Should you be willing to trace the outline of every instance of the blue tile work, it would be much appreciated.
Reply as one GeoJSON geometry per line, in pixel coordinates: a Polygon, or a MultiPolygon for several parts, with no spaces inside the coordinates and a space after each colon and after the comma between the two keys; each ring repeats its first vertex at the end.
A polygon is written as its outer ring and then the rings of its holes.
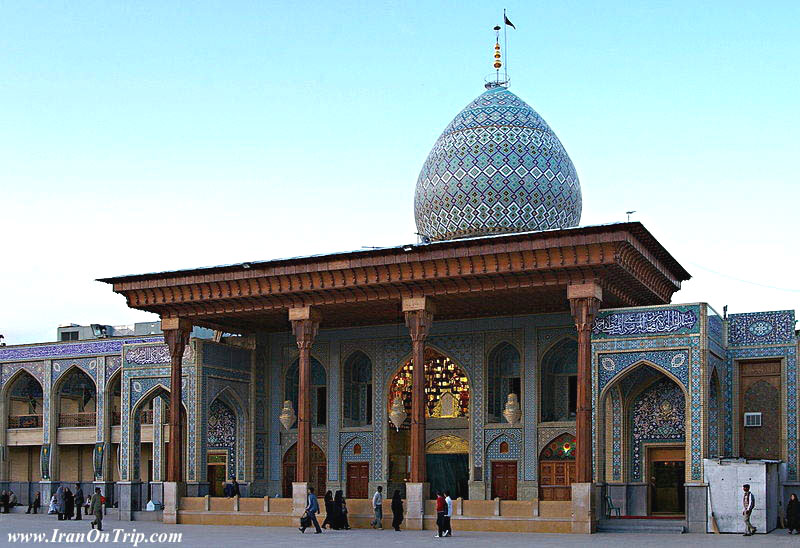
{"type": "MultiPolygon", "coordinates": [[[[689,437],[691,460],[689,464],[689,480],[702,481],[703,429],[702,381],[703,377],[703,354],[700,350],[700,334],[688,336],[664,336],[635,339],[602,339],[592,342],[592,374],[593,390],[592,435],[594,448],[593,461],[595,476],[598,472],[597,458],[599,454],[605,454],[605,449],[597,446],[597,405],[599,393],[600,371],[604,371],[601,361],[602,356],[607,353],[611,357],[642,352],[645,360],[672,374],[688,387],[690,403],[690,433],[689,437]],[[664,363],[665,356],[670,356],[668,364],[664,363]]],[[[606,386],[621,371],[632,364],[629,357],[624,359],[620,367],[615,358],[613,366],[607,362],[606,367],[613,368],[614,374],[607,378],[606,386]]],[[[677,308],[692,308],[693,306],[677,308]]]]}
{"type": "MultiPolygon", "coordinates": [[[[139,477],[135,453],[138,448],[135,438],[140,434],[137,427],[138,413],[132,413],[140,403],[143,397],[150,398],[169,391],[170,379],[169,352],[164,353],[165,345],[157,343],[128,345],[123,348],[123,370],[121,384],[121,423],[120,465],[122,481],[131,481],[127,478],[139,477]]],[[[198,464],[197,451],[197,387],[196,383],[197,373],[194,363],[194,345],[198,341],[192,340],[183,356],[182,401],[186,409],[187,439],[186,481],[197,481],[197,468],[198,464]]]]}
{"type": "Polygon", "coordinates": [[[76,367],[84,372],[95,381],[97,380],[97,374],[98,358],[74,358],[76,359],[62,360],[52,360],[52,373],[54,382],[73,367],[76,367]]]}
{"type": "Polygon", "coordinates": [[[619,387],[615,387],[610,393],[612,404],[612,481],[621,481],[622,475],[622,399],[619,387]]]}
{"type": "Polygon", "coordinates": [[[652,350],[637,352],[602,353],[596,357],[599,361],[598,378],[598,389],[602,390],[605,386],[631,366],[643,362],[648,362],[675,376],[687,387],[689,386],[689,351],[682,349],[673,350],[652,350]]]}
{"type": "Polygon", "coordinates": [[[110,379],[113,374],[122,366],[122,360],[121,355],[117,355],[113,356],[106,356],[106,379],[110,379]]]}
{"type": "Polygon", "coordinates": [[[711,307],[707,307],[707,335],[710,340],[716,341],[719,346],[724,345],[724,328],[723,319],[711,307]]]}
{"type": "MultiPolygon", "coordinates": [[[[96,362],[95,369],[96,376],[95,381],[98,388],[96,394],[96,426],[96,441],[102,445],[104,441],[106,412],[104,412],[105,408],[106,382],[106,367],[107,358],[102,356],[95,359],[96,362]]],[[[102,463],[101,465],[101,475],[102,477],[102,463]]],[[[100,476],[95,479],[103,479],[100,476]]]]}
{"type": "Polygon", "coordinates": [[[203,344],[203,363],[209,365],[238,370],[243,372],[249,377],[251,366],[251,351],[246,349],[225,344],[221,344],[205,341],[203,344]]]}
{"type": "MultiPolygon", "coordinates": [[[[239,372],[203,365],[201,376],[202,389],[201,414],[200,423],[203,427],[200,437],[199,455],[201,467],[200,476],[204,476],[202,469],[206,469],[208,442],[208,435],[205,427],[210,424],[210,410],[215,401],[220,400],[233,410],[237,427],[237,438],[229,453],[229,479],[235,473],[237,480],[244,481],[246,469],[246,453],[249,439],[248,432],[249,417],[247,412],[249,399],[249,383],[250,375],[244,376],[239,372]]],[[[205,360],[205,351],[203,351],[203,360],[205,360]]]]}
{"type": "Polygon", "coordinates": [[[785,416],[785,428],[787,444],[786,448],[787,458],[787,479],[796,480],[798,475],[797,400],[797,349],[796,344],[787,344],[759,347],[730,347],[728,353],[728,367],[732,370],[735,360],[757,358],[779,358],[784,360],[786,375],[786,398],[784,402],[785,416]]]}
{"type": "Polygon", "coordinates": [[[644,444],[650,442],[669,442],[684,441],[686,420],[685,414],[686,410],[683,390],[670,379],[663,378],[647,388],[634,400],[630,416],[631,440],[631,480],[635,482],[646,481],[648,478],[642,478],[642,469],[644,456],[644,444]]]}
{"type": "MultiPolygon", "coordinates": [[[[395,339],[391,339],[380,341],[377,352],[379,356],[378,366],[374,368],[375,386],[384,387],[388,385],[389,380],[411,355],[411,341],[409,337],[395,339]]],[[[374,457],[372,471],[372,477],[375,482],[383,480],[385,473],[385,461],[383,451],[385,425],[387,424],[387,411],[386,390],[374,390],[375,412],[373,418],[373,453],[374,457]]]]}
{"type": "Polygon", "coordinates": [[[675,306],[640,309],[630,309],[622,311],[602,311],[598,313],[593,327],[592,336],[593,340],[661,335],[670,335],[699,333],[700,327],[700,307],[696,305],[675,305],[675,306]]]}
{"type": "MultiPolygon", "coordinates": [[[[341,458],[341,464],[338,477],[342,477],[342,481],[346,480],[346,468],[348,462],[360,462],[367,461],[371,462],[371,468],[375,467],[376,463],[373,459],[373,454],[372,450],[373,444],[373,432],[343,432],[339,434],[339,439],[341,458]],[[361,449],[361,454],[355,455],[354,450],[356,445],[360,445],[361,449]]],[[[332,481],[338,481],[331,477],[329,472],[329,478],[332,481]]]]}
{"type": "Polygon", "coordinates": [[[217,398],[212,401],[208,412],[207,433],[207,444],[209,449],[224,449],[227,453],[227,461],[228,469],[226,473],[226,478],[231,478],[235,476],[236,472],[236,466],[235,449],[237,445],[237,430],[236,415],[230,407],[217,398]]]}
{"type": "Polygon", "coordinates": [[[42,384],[44,380],[46,370],[44,361],[37,361],[33,362],[11,363],[0,364],[0,387],[4,386],[8,382],[18,374],[20,370],[24,370],[30,374],[42,384]]]}
{"type": "Polygon", "coordinates": [[[159,336],[144,337],[117,339],[105,339],[72,343],[59,343],[21,347],[14,346],[10,347],[0,347],[0,362],[64,358],[70,357],[91,356],[114,354],[121,354],[123,345],[141,343],[147,343],[163,341],[163,337],[159,336]]]}
{"type": "Polygon", "coordinates": [[[793,310],[781,311],[734,314],[728,315],[728,346],[742,346],[776,344],[791,344],[796,342],[794,331],[795,327],[795,316],[793,310]]]}
{"type": "MultiPolygon", "coordinates": [[[[496,429],[494,428],[485,430],[486,446],[486,465],[484,468],[484,480],[487,484],[491,482],[491,461],[512,460],[519,462],[522,458],[522,428],[512,428],[496,429]],[[508,453],[500,453],[500,446],[505,441],[508,445],[508,453]]],[[[517,465],[518,479],[521,480],[523,476],[522,467],[517,465]]]]}
{"type": "Polygon", "coordinates": [[[708,455],[710,459],[718,456],[718,452],[720,431],[719,427],[720,409],[720,403],[721,391],[717,385],[717,375],[710,376],[708,395],[708,455]]]}
{"type": "MultiPolygon", "coordinates": [[[[254,412],[255,434],[253,442],[253,461],[254,467],[253,476],[257,482],[263,482],[268,479],[268,444],[267,421],[269,410],[266,391],[267,381],[266,373],[268,364],[268,347],[262,340],[256,347],[254,365],[255,369],[254,404],[254,412]]],[[[267,495],[266,491],[262,491],[262,484],[253,487],[251,496],[260,496],[267,495]]]]}
{"type": "Polygon", "coordinates": [[[486,91],[465,107],[447,127],[435,143],[419,175],[415,195],[415,215],[418,232],[439,240],[464,236],[539,230],[577,226],[580,220],[582,204],[580,185],[576,171],[562,144],[544,120],[527,104],[507,89],[498,87],[486,91]]]}

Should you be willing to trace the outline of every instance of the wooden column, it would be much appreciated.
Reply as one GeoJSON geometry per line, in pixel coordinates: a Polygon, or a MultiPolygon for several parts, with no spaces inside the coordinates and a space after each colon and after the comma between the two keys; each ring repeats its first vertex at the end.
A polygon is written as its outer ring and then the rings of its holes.
{"type": "Polygon", "coordinates": [[[433,303],[428,297],[403,299],[402,308],[412,341],[412,362],[413,366],[412,381],[411,438],[411,483],[424,483],[426,479],[425,440],[425,386],[424,363],[425,342],[432,324],[434,310],[433,303]]]}
{"type": "Polygon", "coordinates": [[[573,318],[576,326],[578,337],[576,434],[576,483],[592,483],[592,419],[591,415],[592,403],[591,346],[591,335],[594,319],[602,299],[602,289],[597,283],[568,285],[567,293],[573,318]]]}
{"type": "Polygon", "coordinates": [[[310,307],[302,307],[289,309],[289,317],[299,350],[299,376],[298,399],[298,426],[297,447],[296,482],[309,482],[311,477],[310,463],[311,445],[311,398],[310,390],[311,372],[310,368],[311,348],[319,327],[321,316],[317,310],[310,307]]]}
{"type": "Polygon", "coordinates": [[[170,428],[169,467],[167,471],[167,482],[183,482],[183,423],[182,418],[183,414],[182,399],[182,359],[191,331],[191,324],[180,318],[162,318],[161,327],[164,334],[164,338],[169,350],[171,367],[170,388],[170,428]]]}

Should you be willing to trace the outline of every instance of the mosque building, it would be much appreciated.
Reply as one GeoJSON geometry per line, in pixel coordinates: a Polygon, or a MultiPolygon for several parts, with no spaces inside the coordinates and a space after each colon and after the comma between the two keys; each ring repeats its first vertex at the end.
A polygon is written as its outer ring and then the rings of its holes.
{"type": "MultiPolygon", "coordinates": [[[[798,487],[797,342],[794,310],[721,315],[707,303],[672,304],[672,296],[691,276],[639,221],[580,227],[582,199],[578,174],[562,143],[541,116],[498,79],[457,114],[436,141],[419,174],[413,203],[420,244],[103,279],[135,309],[159,314],[161,323],[130,330],[61,328],[60,342],[0,347],[0,489],[13,489],[24,505],[37,490],[46,501],[59,484],[78,482],[103,488],[109,507],[123,519],[157,518],[172,523],[294,525],[310,485],[318,492],[344,490],[354,526],[365,526],[371,518],[370,498],[376,486],[404,495],[409,529],[434,528],[433,492],[446,489],[457,502],[453,528],[507,531],[591,532],[625,522],[624,516],[673,518],[660,521],[688,531],[710,531],[712,509],[724,527],[723,499],[741,497],[724,490],[723,476],[736,490],[745,476],[776,502],[798,487]],[[238,481],[241,498],[221,498],[225,482],[238,481]]],[[[763,523],[774,518],[774,504],[763,502],[763,523]]]]}

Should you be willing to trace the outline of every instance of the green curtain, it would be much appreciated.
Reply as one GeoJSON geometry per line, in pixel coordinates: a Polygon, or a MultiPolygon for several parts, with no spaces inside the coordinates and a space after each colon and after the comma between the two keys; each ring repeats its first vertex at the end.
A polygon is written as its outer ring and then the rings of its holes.
{"type": "Polygon", "coordinates": [[[430,497],[434,499],[437,491],[449,491],[452,499],[460,497],[468,499],[468,483],[469,475],[467,454],[428,454],[426,460],[427,476],[431,491],[430,497]]]}

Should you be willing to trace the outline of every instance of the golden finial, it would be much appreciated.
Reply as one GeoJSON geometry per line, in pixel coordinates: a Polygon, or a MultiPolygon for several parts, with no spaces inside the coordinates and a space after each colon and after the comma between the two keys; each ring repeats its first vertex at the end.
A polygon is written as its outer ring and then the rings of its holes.
{"type": "Polygon", "coordinates": [[[500,26],[495,26],[493,30],[495,30],[496,34],[496,42],[494,48],[494,58],[493,67],[498,71],[502,67],[500,47],[499,40],[499,34],[500,26]]]}

